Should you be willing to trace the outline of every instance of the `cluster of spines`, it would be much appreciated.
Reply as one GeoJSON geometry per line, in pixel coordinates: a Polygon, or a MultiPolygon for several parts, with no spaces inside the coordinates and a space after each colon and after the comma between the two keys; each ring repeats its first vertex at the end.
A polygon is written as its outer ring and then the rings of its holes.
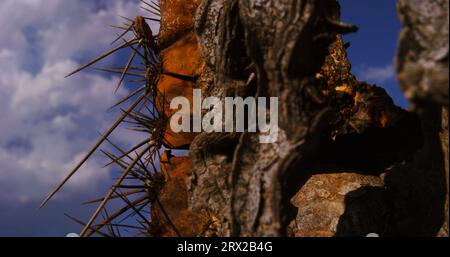
{"type": "MultiPolygon", "coordinates": [[[[44,206],[65,184],[106,140],[119,154],[115,155],[105,150],[100,150],[111,161],[104,167],[115,164],[123,171],[105,197],[87,202],[87,204],[99,203],[98,207],[87,223],[81,221],[67,214],[67,216],[83,226],[80,236],[90,236],[94,234],[102,236],[121,236],[121,231],[137,231],[136,236],[152,236],[153,225],[150,216],[151,203],[156,204],[166,216],[163,206],[158,199],[158,191],[164,184],[169,176],[164,169],[158,168],[157,161],[161,159],[161,149],[165,146],[170,148],[164,138],[169,118],[164,110],[165,100],[164,94],[158,91],[157,83],[161,74],[165,74],[179,79],[192,80],[190,77],[163,71],[157,41],[158,35],[154,35],[146,20],[160,22],[161,13],[159,3],[154,1],[150,2],[142,1],[142,8],[157,18],[138,16],[133,19],[121,16],[126,22],[122,25],[112,27],[123,30],[112,43],[123,41],[121,44],[70,73],[66,77],[71,76],[95,64],[99,61],[122,49],[131,48],[132,52],[124,67],[105,68],[93,68],[99,71],[120,74],[119,82],[116,88],[116,93],[127,76],[136,78],[130,82],[145,83],[114,104],[111,108],[115,108],[133,99],[135,100],[125,109],[121,109],[122,114],[105,134],[101,135],[97,142],[86,154],[63,181],[47,196],[40,207],[44,206]],[[126,123],[132,126],[130,130],[146,133],[149,137],[145,140],[136,144],[130,150],[123,150],[109,139],[112,132],[122,123],[126,123]],[[111,213],[108,212],[106,206],[109,201],[115,199],[121,199],[126,205],[111,213]],[[127,219],[138,216],[133,225],[122,223],[127,219]],[[132,65],[138,55],[142,60],[141,67],[132,65]],[[94,224],[99,215],[103,217],[99,224],[94,224]],[[131,33],[134,35],[131,39],[124,38],[131,33]]],[[[174,231],[177,232],[176,227],[172,224],[174,231]]]]}

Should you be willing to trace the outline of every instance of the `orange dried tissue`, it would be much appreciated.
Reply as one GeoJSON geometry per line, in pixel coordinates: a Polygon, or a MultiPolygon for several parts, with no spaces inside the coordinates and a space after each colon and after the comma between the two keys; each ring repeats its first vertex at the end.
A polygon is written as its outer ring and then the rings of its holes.
{"type": "MultiPolygon", "coordinates": [[[[201,55],[196,35],[194,33],[194,14],[201,0],[160,0],[161,16],[161,26],[158,40],[159,56],[162,61],[162,73],[159,78],[157,88],[160,93],[157,108],[169,118],[176,110],[170,110],[170,100],[180,96],[186,97],[192,104],[192,95],[196,80],[203,74],[205,63],[201,55]]],[[[158,193],[157,201],[152,203],[152,222],[155,235],[164,236],[202,236],[209,223],[207,216],[202,213],[191,212],[188,207],[188,190],[186,181],[191,175],[191,160],[187,157],[174,157],[168,151],[161,156],[161,169],[168,177],[166,182],[158,193]]],[[[194,133],[174,133],[168,124],[164,136],[165,142],[173,149],[187,149],[197,135],[194,133]]]]}
{"type": "Polygon", "coordinates": [[[168,72],[188,76],[195,77],[201,75],[202,72],[205,65],[203,58],[202,58],[196,35],[192,32],[187,34],[179,40],[166,49],[162,50],[161,55],[162,60],[163,64],[163,68],[164,72],[168,72]]]}
{"type": "Polygon", "coordinates": [[[161,25],[158,42],[161,48],[164,49],[169,46],[180,38],[189,33],[193,31],[194,27],[194,16],[198,6],[201,2],[201,0],[160,0],[161,14],[161,25]]]}
{"type": "MultiPolygon", "coordinates": [[[[194,34],[190,33],[161,52],[163,74],[161,74],[157,87],[161,97],[158,108],[160,110],[164,110],[165,115],[169,117],[177,110],[170,110],[170,102],[176,97],[183,96],[192,102],[192,94],[195,80],[201,75],[205,64],[201,56],[197,40],[194,34]],[[161,103],[165,103],[163,107],[161,103]]],[[[171,130],[170,126],[167,126],[165,140],[172,149],[187,149],[194,139],[196,135],[195,133],[176,133],[171,130]]]]}
{"type": "Polygon", "coordinates": [[[191,212],[188,208],[188,191],[185,180],[191,175],[191,160],[187,157],[174,157],[167,150],[161,157],[161,167],[169,176],[168,180],[162,189],[158,193],[158,198],[162,208],[156,203],[152,203],[152,220],[154,227],[158,229],[158,235],[163,236],[177,236],[177,234],[184,236],[200,236],[205,230],[208,225],[208,220],[205,215],[197,212],[191,212]]]}

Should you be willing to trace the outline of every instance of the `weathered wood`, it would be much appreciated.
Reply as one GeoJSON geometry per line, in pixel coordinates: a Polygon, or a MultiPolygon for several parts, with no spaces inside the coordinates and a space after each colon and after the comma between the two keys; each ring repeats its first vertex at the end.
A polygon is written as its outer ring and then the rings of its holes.
{"type": "MultiPolygon", "coordinates": [[[[353,31],[355,27],[341,23],[339,19],[339,6],[335,0],[308,1],[232,0],[204,0],[198,8],[195,28],[206,67],[196,87],[203,89],[204,97],[211,96],[223,98],[227,96],[279,96],[279,141],[274,144],[258,144],[258,134],[251,133],[211,134],[201,133],[190,146],[190,155],[193,165],[193,174],[189,183],[190,207],[194,210],[206,210],[216,222],[214,235],[227,236],[281,236],[289,234],[288,225],[295,217],[302,217],[288,200],[298,192],[315,193],[313,189],[304,188],[312,174],[325,181],[332,179],[332,173],[337,171],[337,183],[352,191],[339,198],[345,208],[344,213],[329,218],[339,220],[331,230],[326,231],[326,235],[362,235],[366,232],[379,232],[386,235],[432,235],[440,220],[435,218],[442,213],[438,210],[428,219],[420,213],[408,215],[407,211],[419,206],[434,207],[442,205],[442,179],[439,175],[442,157],[425,150],[415,153],[422,148],[436,150],[436,130],[431,129],[428,135],[421,127],[429,125],[422,117],[431,114],[411,113],[396,107],[383,89],[360,82],[352,75],[340,34],[353,31]],[[407,180],[401,175],[413,164],[414,155],[434,162],[407,180]],[[370,214],[371,205],[364,204],[367,200],[384,207],[382,215],[388,212],[389,217],[372,215],[365,220],[360,215],[370,214]],[[431,193],[427,196],[418,194],[418,202],[405,197],[409,189],[417,193],[424,187],[431,193]],[[368,180],[377,181],[374,193],[363,185],[368,180]],[[409,224],[420,220],[425,222],[423,226],[402,227],[401,224],[409,224]],[[351,197],[361,191],[369,190],[354,202],[351,197]],[[434,171],[429,180],[423,180],[427,170],[434,171]],[[257,79],[247,83],[253,72],[257,79]],[[352,188],[355,178],[360,186],[352,188]],[[356,219],[363,221],[357,224],[350,222],[356,219]]],[[[328,213],[325,207],[316,216],[301,227],[308,227],[328,213]]],[[[297,208],[307,208],[319,202],[297,202],[297,208]]],[[[302,231],[303,236],[313,231],[302,231]]],[[[329,187],[330,193],[337,189],[329,187]]]]}
{"type": "Polygon", "coordinates": [[[331,43],[337,34],[324,25],[327,19],[333,19],[333,11],[338,7],[336,1],[231,1],[203,1],[199,9],[196,29],[209,72],[204,73],[206,82],[203,86],[208,94],[222,97],[229,96],[278,96],[281,105],[279,115],[280,124],[279,141],[274,144],[261,145],[258,141],[258,135],[249,133],[221,135],[201,134],[191,146],[191,156],[193,160],[194,174],[191,185],[192,207],[196,209],[207,209],[222,222],[221,235],[252,236],[278,236],[286,234],[287,225],[290,220],[288,178],[293,173],[302,171],[297,169],[298,165],[305,157],[313,153],[320,131],[320,122],[325,116],[326,104],[314,102],[314,98],[310,97],[311,92],[317,91],[319,81],[314,77],[324,61],[325,51],[315,51],[315,47],[321,49],[331,43]],[[246,69],[250,64],[258,79],[247,87],[246,82],[251,73],[246,69]]]}

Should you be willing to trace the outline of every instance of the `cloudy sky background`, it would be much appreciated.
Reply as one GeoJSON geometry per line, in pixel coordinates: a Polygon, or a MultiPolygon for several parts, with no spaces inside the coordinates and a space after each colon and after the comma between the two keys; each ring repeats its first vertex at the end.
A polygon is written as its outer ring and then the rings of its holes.
{"type": "MultiPolygon", "coordinates": [[[[2,30],[0,37],[0,236],[63,236],[70,232],[79,232],[81,228],[62,214],[69,213],[86,220],[93,210],[80,203],[104,195],[111,183],[111,170],[99,169],[106,160],[102,155],[96,154],[52,201],[42,210],[35,210],[45,196],[68,172],[96,140],[98,131],[104,132],[113,122],[118,112],[106,112],[109,106],[127,93],[125,89],[113,94],[118,78],[98,73],[84,72],[67,79],[63,76],[89,59],[108,49],[116,31],[107,25],[119,24],[123,21],[116,15],[132,17],[140,13],[138,0],[1,0],[0,5],[0,26],[2,30]]],[[[361,79],[384,86],[400,105],[407,106],[398,87],[392,67],[399,29],[399,24],[395,12],[395,0],[370,1],[342,0],[343,21],[356,24],[361,28],[359,32],[345,38],[353,44],[349,50],[355,74],[361,79]]],[[[122,129],[112,137],[116,142],[126,145],[137,141],[139,136],[122,129]]],[[[126,62],[125,53],[109,59],[103,65],[126,62]]]]}

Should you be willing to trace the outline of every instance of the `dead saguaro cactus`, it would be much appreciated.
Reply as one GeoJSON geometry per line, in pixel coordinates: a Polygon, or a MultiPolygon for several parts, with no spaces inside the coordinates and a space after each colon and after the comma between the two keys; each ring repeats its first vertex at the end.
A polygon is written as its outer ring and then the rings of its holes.
{"type": "Polygon", "coordinates": [[[395,106],[392,100],[382,88],[358,81],[351,73],[341,34],[355,31],[355,26],[344,24],[339,17],[340,9],[337,1],[227,1],[211,0],[202,2],[197,15],[196,30],[206,64],[202,87],[212,96],[275,96],[280,98],[279,116],[280,124],[279,141],[271,145],[259,145],[256,134],[249,133],[224,135],[203,133],[197,136],[190,149],[193,166],[193,174],[190,185],[191,207],[195,210],[207,210],[210,216],[219,221],[219,235],[251,236],[314,235],[365,235],[372,232],[389,235],[403,233],[394,229],[402,218],[378,216],[397,212],[392,209],[389,200],[400,201],[383,188],[383,183],[390,184],[382,179],[389,171],[405,162],[409,162],[424,143],[422,128],[418,115],[395,106]],[[342,195],[332,201],[341,207],[333,213],[320,198],[297,197],[292,199],[297,193],[307,195],[321,193],[328,195],[342,195]],[[360,225],[347,222],[359,218],[360,213],[368,213],[372,205],[360,205],[369,199],[373,205],[383,206],[384,212],[376,213],[360,225]],[[314,175],[314,181],[325,184],[323,188],[314,188],[308,180],[314,175]],[[376,192],[373,194],[364,181],[370,181],[376,192]],[[349,197],[362,194],[361,200],[353,201],[349,197]],[[322,223],[325,216],[331,223],[322,223]],[[389,225],[377,228],[386,221],[389,225]],[[315,210],[312,214],[303,210],[315,210]],[[349,189],[341,192],[339,188],[349,189]]]}
{"type": "Polygon", "coordinates": [[[356,32],[357,27],[340,21],[340,4],[335,0],[193,0],[163,0],[156,2],[141,2],[151,17],[124,18],[125,23],[115,27],[122,30],[115,42],[123,41],[117,47],[76,70],[72,75],[121,49],[129,48],[133,51],[125,66],[98,70],[120,74],[119,87],[126,77],[134,77],[144,84],[114,106],[119,106],[134,100],[108,132],[104,134],[64,181],[49,196],[44,203],[48,201],[104,141],[108,141],[116,152],[101,150],[122,172],[107,195],[89,203],[101,203],[88,223],[74,219],[85,227],[80,235],[120,236],[121,228],[133,229],[139,236],[364,236],[370,233],[385,235],[448,235],[448,198],[448,142],[448,103],[443,96],[448,94],[448,75],[441,72],[448,67],[448,40],[441,37],[449,28],[441,25],[448,20],[448,1],[442,0],[432,3],[413,5],[406,1],[399,1],[399,10],[404,24],[397,61],[400,82],[407,95],[415,104],[409,112],[396,106],[384,89],[358,80],[352,73],[342,34],[356,32]],[[258,139],[262,132],[224,133],[175,133],[168,124],[174,110],[169,109],[172,99],[182,96],[193,102],[193,89],[201,89],[203,98],[213,96],[223,100],[227,97],[277,97],[280,104],[278,108],[278,141],[262,145],[258,139]],[[137,132],[146,133],[149,138],[124,151],[108,139],[109,134],[123,122],[137,132]],[[113,199],[126,204],[121,208],[108,213],[107,205],[113,199]],[[155,36],[146,22],[160,22],[160,32],[155,36]],[[189,150],[189,156],[173,156],[171,150],[189,150]],[[131,217],[138,217],[137,225],[122,223],[131,217]],[[423,19],[429,19],[435,30],[423,25],[423,19]],[[427,9],[437,11],[437,18],[425,13],[427,9]],[[136,65],[135,58],[140,59],[142,65],[136,65]]]}
{"type": "Polygon", "coordinates": [[[326,98],[320,92],[321,82],[316,76],[324,62],[328,47],[335,39],[339,32],[350,27],[340,23],[337,18],[338,6],[335,1],[296,1],[292,2],[252,1],[205,1],[199,10],[196,30],[200,38],[202,49],[210,74],[208,90],[223,97],[235,94],[242,96],[276,96],[280,98],[279,116],[280,124],[279,141],[271,145],[259,145],[256,134],[244,133],[240,135],[232,134],[227,136],[203,134],[198,136],[191,147],[191,152],[196,180],[192,184],[192,203],[194,208],[207,209],[222,222],[222,235],[251,236],[279,236],[285,234],[289,217],[290,176],[301,171],[295,172],[304,160],[313,154],[323,128],[328,111],[326,98]],[[249,65],[253,66],[256,79],[248,83],[249,74],[243,73],[249,65]],[[215,188],[206,187],[214,179],[220,179],[215,188]]]}

